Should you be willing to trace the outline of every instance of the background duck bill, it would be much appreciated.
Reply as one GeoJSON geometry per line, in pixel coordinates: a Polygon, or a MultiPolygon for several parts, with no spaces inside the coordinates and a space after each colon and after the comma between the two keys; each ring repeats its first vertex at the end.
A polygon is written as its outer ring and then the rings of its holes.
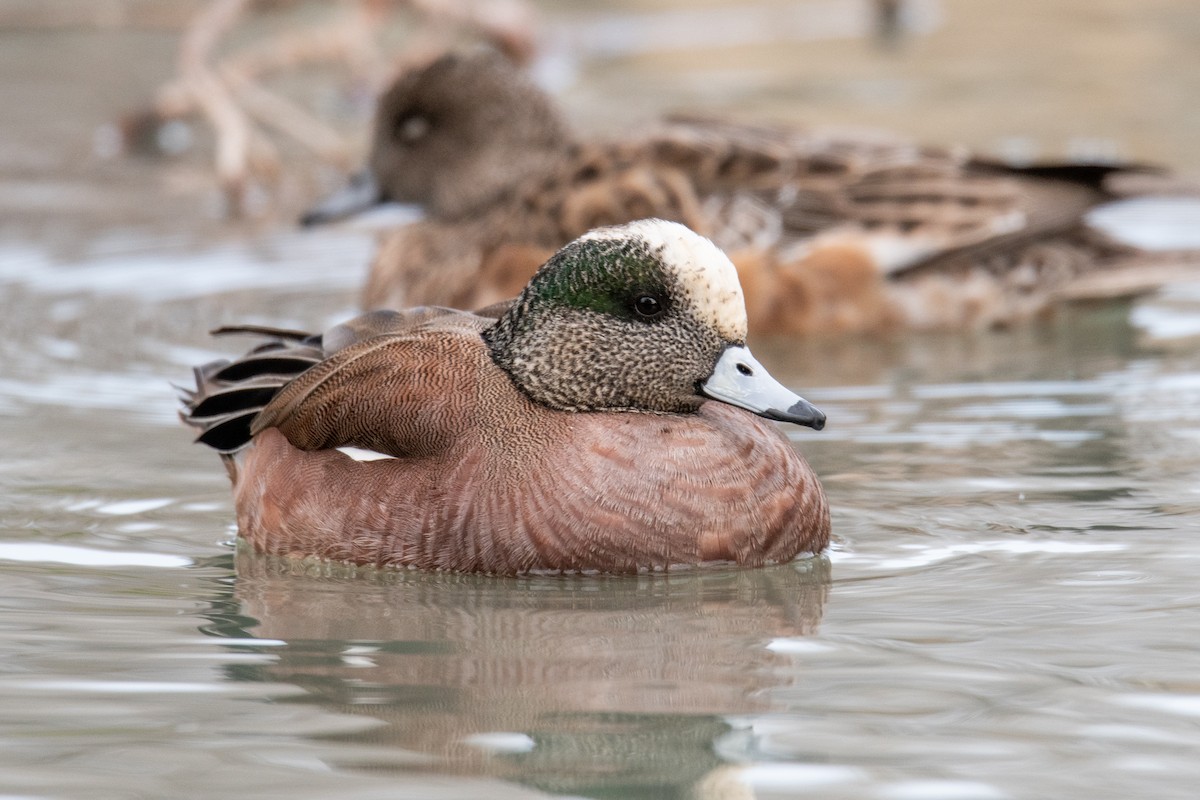
{"type": "Polygon", "coordinates": [[[334,222],[357,215],[385,202],[384,194],[373,176],[368,170],[364,170],[351,177],[350,181],[342,188],[326,198],[303,215],[300,220],[301,227],[309,227],[334,222]]]}

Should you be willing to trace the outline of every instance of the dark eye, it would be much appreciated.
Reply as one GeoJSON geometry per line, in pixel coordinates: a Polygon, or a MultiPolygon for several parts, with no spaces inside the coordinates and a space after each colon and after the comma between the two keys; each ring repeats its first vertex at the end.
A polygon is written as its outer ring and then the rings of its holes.
{"type": "Polygon", "coordinates": [[[422,138],[429,132],[431,125],[429,119],[422,115],[411,115],[398,120],[394,129],[395,138],[401,142],[409,144],[415,143],[422,138]]]}
{"type": "Polygon", "coordinates": [[[662,302],[656,297],[652,295],[639,295],[634,302],[634,311],[641,317],[647,319],[652,319],[662,315],[664,308],[662,302]]]}

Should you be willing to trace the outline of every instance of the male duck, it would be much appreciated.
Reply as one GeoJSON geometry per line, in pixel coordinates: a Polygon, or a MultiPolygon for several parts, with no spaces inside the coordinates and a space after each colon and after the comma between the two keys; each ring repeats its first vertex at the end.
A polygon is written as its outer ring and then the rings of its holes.
{"type": "Polygon", "coordinates": [[[674,219],[709,237],[730,255],[739,270],[754,332],[773,333],[993,326],[1037,316],[1063,299],[1143,292],[1179,271],[1178,259],[1147,265],[1147,255],[1086,222],[1090,208],[1117,198],[1121,183],[1152,182],[1149,173],[1107,167],[1069,166],[1014,169],[949,150],[918,147],[907,142],[830,135],[809,131],[695,120],[670,122],[655,132],[618,142],[594,143],[574,139],[550,99],[502,56],[481,53],[445,56],[400,78],[380,99],[368,172],[308,215],[307,223],[325,221],[386,200],[420,205],[428,219],[390,233],[375,259],[362,302],[367,309],[429,303],[474,309],[513,296],[551,252],[591,228],[648,217],[674,219]]]}
{"type": "Polygon", "coordinates": [[[514,303],[492,317],[436,308],[370,313],[319,336],[260,328],[229,329],[271,334],[272,340],[231,363],[223,360],[196,369],[197,390],[185,394],[185,420],[202,431],[199,440],[224,454],[233,483],[240,534],[261,552],[371,564],[505,574],[539,570],[629,572],[714,561],[760,566],[823,550],[831,532],[825,493],[807,463],[765,418],[822,428],[824,414],[774,380],[745,347],[748,318],[734,266],[711,242],[676,223],[648,220],[587,233],[561,250],[540,269],[514,303]]]}

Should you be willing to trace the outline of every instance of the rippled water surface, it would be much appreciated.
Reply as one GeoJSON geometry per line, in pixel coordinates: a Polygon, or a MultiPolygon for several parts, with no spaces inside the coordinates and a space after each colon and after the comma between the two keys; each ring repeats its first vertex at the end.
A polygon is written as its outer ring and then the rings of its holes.
{"type": "MultiPolygon", "coordinates": [[[[249,232],[214,222],[197,196],[179,188],[200,164],[93,163],[87,154],[93,127],[121,103],[135,103],[171,69],[173,34],[70,31],[0,32],[0,97],[15,111],[5,120],[0,253],[0,792],[3,797],[479,798],[484,797],[983,799],[1045,797],[1194,797],[1200,782],[1200,349],[1194,339],[1200,292],[1186,285],[1130,306],[1074,309],[1038,327],[976,335],[756,342],[759,358],[829,414],[825,432],[788,431],[822,477],[834,509],[835,544],[825,558],[764,570],[723,569],[633,578],[482,578],[412,573],[363,575],[270,562],[235,549],[227,482],[213,454],[192,446],[176,418],[170,381],[186,382],[190,366],[219,352],[204,331],[229,320],[317,328],[351,313],[372,241],[354,232],[297,233],[280,224],[249,232]],[[71,44],[100,92],[46,54],[71,44]],[[34,93],[66,119],[21,101],[34,93]]],[[[1188,2],[1147,4],[1181,42],[1200,25],[1188,2]]],[[[581,86],[619,108],[621,96],[597,77],[581,86]]],[[[954,29],[959,3],[945,3],[929,25],[954,29]]],[[[1151,105],[1179,86],[1166,79],[1151,105]]],[[[729,85],[750,80],[731,69],[729,85]]]]}

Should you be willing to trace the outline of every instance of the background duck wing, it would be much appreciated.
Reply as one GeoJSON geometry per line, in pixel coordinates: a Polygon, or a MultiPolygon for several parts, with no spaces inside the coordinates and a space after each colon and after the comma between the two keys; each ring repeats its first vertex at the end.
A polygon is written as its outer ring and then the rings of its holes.
{"type": "Polygon", "coordinates": [[[711,223],[711,235],[727,249],[751,246],[782,247],[825,243],[856,244],[869,252],[881,273],[890,274],[936,262],[983,258],[1060,234],[1073,235],[1088,210],[1115,197],[1109,186],[1116,175],[1153,173],[1152,168],[1077,164],[1052,164],[1018,168],[971,157],[959,149],[921,147],[890,136],[817,131],[781,126],[746,125],[708,119],[676,118],[651,138],[649,145],[660,162],[684,171],[694,183],[711,223]]]}

